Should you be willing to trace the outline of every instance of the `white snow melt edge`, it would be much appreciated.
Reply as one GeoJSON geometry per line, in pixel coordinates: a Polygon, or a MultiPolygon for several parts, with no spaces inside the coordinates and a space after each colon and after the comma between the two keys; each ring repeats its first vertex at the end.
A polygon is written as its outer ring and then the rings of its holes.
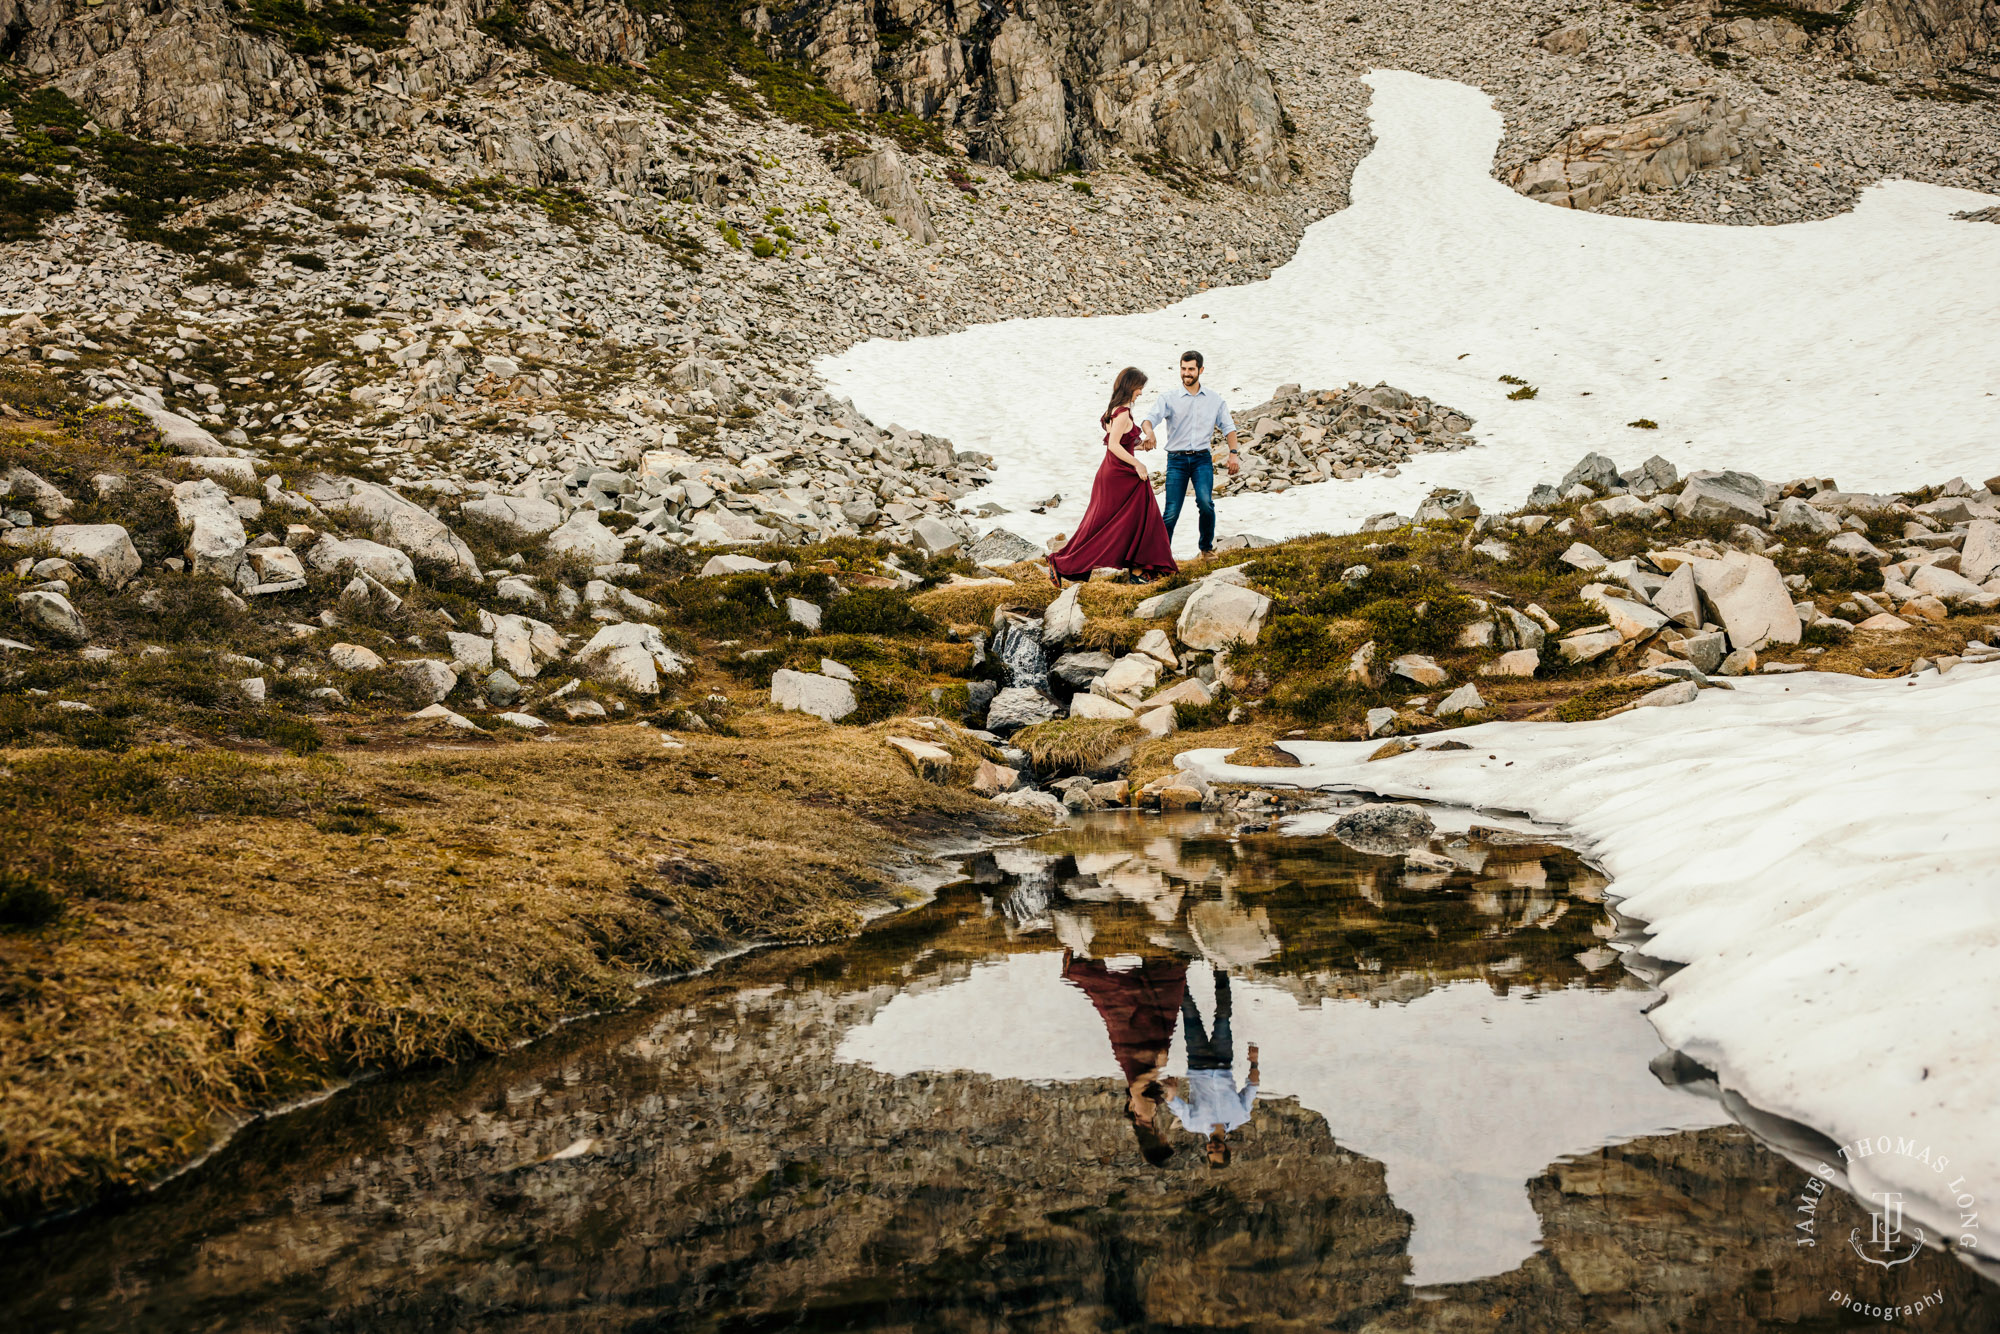
{"type": "Polygon", "coordinates": [[[2000,925],[2000,669],[1959,667],[1953,674],[1883,682],[1818,673],[1745,681],[1681,707],[1646,709],[1587,724],[1485,724],[1452,733],[1472,751],[1423,751],[1368,763],[1376,743],[1279,743],[1302,761],[1299,770],[1231,766],[1221,750],[1187,752],[1182,761],[1217,780],[1360,789],[1387,795],[1525,811],[1574,830],[1610,876],[1622,910],[1651,925],[1650,953],[1688,965],[1663,983],[1666,999],[1649,1014],[1664,1041],[1716,1070],[1723,1085],[1762,1109],[1808,1124],[1842,1144],[1884,1136],[1910,1139],[1951,1163],[1942,1173],[1894,1153],[1851,1162],[1848,1177],[1857,1195],[1899,1189],[1933,1237],[1959,1238],[1960,1212],[1947,1185],[1957,1177],[1983,1203],[2000,1197],[2000,925]]]}
{"type": "MultiPolygon", "coordinates": [[[[1953,219],[2000,198],[1904,181],[1875,185],[1848,215],[1776,227],[1701,226],[1578,213],[1527,200],[1488,174],[1503,124],[1487,95],[1463,84],[1380,70],[1368,76],[1375,147],[1354,174],[1351,207],[1308,227],[1295,257],[1265,281],[1210,291],[1157,311],[1109,318],[1013,319],[934,338],[869,341],[816,364],[825,381],[874,420],[937,433],[997,458],[996,481],[971,497],[1014,510],[996,522],[1038,541],[1075,525],[1102,453],[1097,420],[1117,368],[1130,362],[1149,372],[1151,393],[1174,383],[1179,351],[1192,345],[1208,356],[1208,383],[1244,409],[1288,381],[1314,390],[1382,380],[1473,414],[1478,448],[1414,458],[1399,473],[1220,499],[1220,530],[1276,537],[1352,529],[1371,512],[1410,512],[1433,486],[1465,487],[1490,507],[1518,505],[1536,481],[1554,481],[1589,448],[1631,464],[1658,450],[1682,468],[1742,468],[1775,479],[1832,475],[1847,489],[1893,489],[1988,468],[2000,411],[1990,372],[2000,354],[2000,228],[1953,219]],[[1503,373],[1535,382],[1536,400],[1509,402],[1503,373]],[[1054,491],[1064,502],[1044,516],[1026,512],[1054,491]]],[[[1196,542],[1191,519],[1175,535],[1183,554],[1196,542]]]]}

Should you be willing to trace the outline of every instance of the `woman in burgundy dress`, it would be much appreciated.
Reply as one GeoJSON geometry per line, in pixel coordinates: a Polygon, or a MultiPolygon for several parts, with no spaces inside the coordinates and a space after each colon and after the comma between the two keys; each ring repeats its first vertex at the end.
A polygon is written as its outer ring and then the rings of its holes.
{"type": "Polygon", "coordinates": [[[1145,958],[1137,968],[1114,970],[1098,959],[1077,959],[1069,949],[1063,950],[1061,977],[1088,995],[1106,1027],[1114,1053],[1127,1084],[1127,1103],[1124,1113],[1146,1162],[1162,1167],[1175,1153],[1157,1122],[1157,1110],[1167,1095],[1162,1081],[1186,988],[1187,960],[1175,958],[1145,958]]]}
{"type": "Polygon", "coordinates": [[[1059,588],[1063,580],[1086,581],[1096,568],[1122,568],[1151,580],[1177,571],[1161,512],[1151,490],[1148,472],[1134,451],[1151,447],[1134,416],[1132,407],[1147,378],[1140,370],[1129,366],[1116,377],[1109,406],[1102,418],[1106,451],[1094,481],[1088,507],[1069,541],[1049,558],[1052,578],[1059,588]]]}

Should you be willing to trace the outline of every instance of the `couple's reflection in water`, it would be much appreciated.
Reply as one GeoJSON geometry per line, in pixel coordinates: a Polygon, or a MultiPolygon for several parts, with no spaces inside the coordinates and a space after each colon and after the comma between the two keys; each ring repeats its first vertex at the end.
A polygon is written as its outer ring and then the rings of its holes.
{"type": "Polygon", "coordinates": [[[1079,957],[1067,947],[1061,955],[1061,978],[1086,993],[1104,1023],[1126,1085],[1125,1115],[1146,1163],[1164,1167],[1177,1151],[1176,1136],[1160,1116],[1163,1109],[1178,1126],[1180,1135],[1201,1140],[1201,1150],[1211,1168],[1225,1168],[1232,1157],[1228,1135],[1250,1121],[1260,1080],[1257,1044],[1248,1045],[1249,1077],[1240,1088],[1235,1081],[1231,986],[1228,971],[1217,965],[1213,971],[1215,994],[1212,1023],[1205,1023],[1199,1005],[1188,985],[1188,958],[1150,955],[1133,966],[1114,967],[1102,960],[1079,957]],[[1182,1030],[1188,1070],[1183,1080],[1167,1074],[1176,1025],[1182,1030]]]}

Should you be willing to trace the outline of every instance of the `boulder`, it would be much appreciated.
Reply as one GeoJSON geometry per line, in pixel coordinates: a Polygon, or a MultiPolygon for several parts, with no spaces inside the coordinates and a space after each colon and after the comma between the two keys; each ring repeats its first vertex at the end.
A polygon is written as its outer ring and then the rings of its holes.
{"type": "Polygon", "coordinates": [[[965,556],[975,564],[987,567],[997,567],[1020,562],[1038,560],[1044,555],[1043,549],[1032,542],[1003,528],[994,528],[972,543],[965,556]]]}
{"type": "Polygon", "coordinates": [[[1948,607],[1966,610],[1988,610],[2000,605],[2000,591],[1988,592],[1961,574],[1933,565],[1918,567],[1910,576],[1909,584],[1920,595],[1936,598],[1948,607]]]}
{"type": "Polygon", "coordinates": [[[1803,533],[1807,535],[1829,535],[1841,532],[1840,520],[1797,496],[1781,500],[1771,526],[1777,531],[1803,533]]]}
{"type": "Polygon", "coordinates": [[[1179,665],[1179,658],[1173,648],[1171,640],[1163,630],[1149,629],[1138,639],[1133,651],[1153,658],[1169,669],[1176,669],[1179,665]]]}
{"type": "Polygon", "coordinates": [[[442,521],[422,507],[382,485],[351,478],[333,478],[322,474],[308,481],[305,494],[328,514],[341,516],[412,557],[441,565],[476,583],[483,575],[471,550],[442,521]]]}
{"type": "Polygon", "coordinates": [[[226,446],[209,432],[188,418],[167,410],[159,403],[144,397],[117,396],[107,400],[103,406],[130,409],[142,414],[160,433],[164,445],[185,456],[210,457],[228,456],[237,452],[226,446]]]}
{"type": "Polygon", "coordinates": [[[1019,770],[989,760],[982,760],[972,780],[972,789],[981,796],[990,797],[1016,789],[1020,782],[1019,770]]]}
{"type": "Polygon", "coordinates": [[[1557,648],[1565,661],[1573,664],[1592,661],[1617,649],[1626,641],[1615,628],[1574,634],[1558,641],[1557,648]]]}
{"type": "Polygon", "coordinates": [[[482,729],[463,716],[447,708],[440,702],[435,702],[407,716],[411,719],[421,721],[435,721],[452,730],[476,733],[484,733],[482,729]]]}
{"type": "Polygon", "coordinates": [[[1763,502],[1765,491],[1762,481],[1750,474],[1734,471],[1720,473],[1698,472],[1690,475],[1674,505],[1676,513],[1684,519],[1732,518],[1762,524],[1768,520],[1768,512],[1763,502]]]}
{"type": "Polygon", "coordinates": [[[1421,806],[1405,803],[1370,803],[1345,812],[1335,820],[1330,831],[1337,839],[1355,849],[1372,855],[1393,856],[1428,842],[1435,829],[1434,823],[1421,806]]]}
{"type": "Polygon", "coordinates": [[[366,539],[340,539],[324,536],[307,551],[305,559],[317,572],[363,574],[383,584],[408,585],[415,582],[414,567],[409,556],[397,548],[366,539]]]}
{"type": "Polygon", "coordinates": [[[1898,632],[1913,628],[1910,622],[1890,613],[1884,612],[1869,617],[1859,622],[1855,627],[1857,631],[1882,632],[1898,632]]]}
{"type": "Polygon", "coordinates": [[[66,515],[74,503],[58,488],[30,470],[17,465],[6,468],[5,477],[6,490],[4,494],[46,520],[56,520],[66,515]]]}
{"type": "Polygon", "coordinates": [[[915,184],[908,162],[894,146],[884,146],[876,151],[850,159],[840,167],[840,174],[867,199],[906,231],[919,244],[928,245],[938,238],[929,208],[915,184]]]}
{"type": "Polygon", "coordinates": [[[552,555],[574,555],[591,565],[609,563],[620,560],[625,547],[620,537],[602,525],[595,510],[584,508],[578,510],[570,519],[552,531],[545,541],[545,550],[552,555]]]}
{"type": "Polygon", "coordinates": [[[1050,674],[1074,689],[1087,689],[1093,680],[1109,671],[1115,660],[1107,653],[1096,651],[1066,653],[1048,668],[1050,674]]]}
{"type": "Polygon", "coordinates": [[[195,572],[215,575],[226,581],[233,581],[247,543],[245,531],[228,492],[211,479],[203,478],[175,484],[172,495],[180,525],[189,531],[186,556],[195,572]]]}
{"type": "Polygon", "coordinates": [[[1151,690],[1157,681],[1161,667],[1158,661],[1145,655],[1135,653],[1119,658],[1107,672],[1093,681],[1090,687],[1093,693],[1112,696],[1138,695],[1151,690]]]}
{"type": "Polygon", "coordinates": [[[1429,656],[1415,654],[1405,654],[1394,659],[1389,666],[1389,675],[1401,677],[1423,687],[1441,685],[1449,679],[1449,674],[1429,656]]]}
{"type": "Polygon", "coordinates": [[[1058,648],[1074,639],[1083,632],[1085,621],[1085,614],[1078,601],[1081,585],[1071,584],[1044,610],[1041,641],[1045,648],[1058,648]]]}
{"type": "Polygon", "coordinates": [[[2000,573],[2000,523],[1985,519],[1974,519],[1969,525],[1961,552],[1959,572],[1966,578],[1976,583],[1984,583],[2000,573]]]}
{"type": "Polygon", "coordinates": [[[1574,486],[1583,485],[1600,495],[1613,488],[1622,487],[1624,483],[1613,461],[1609,457],[1592,451],[1587,454],[1565,474],[1557,488],[1558,492],[1567,492],[1574,486]]]}
{"type": "Polygon", "coordinates": [[[762,561],[748,556],[732,554],[719,554],[709,558],[699,573],[699,577],[713,577],[749,573],[771,573],[779,563],[762,561]]]}
{"type": "Polygon", "coordinates": [[[1609,559],[1588,544],[1576,542],[1563,552],[1559,559],[1564,563],[1581,570],[1588,572],[1599,570],[1610,564],[1609,559]]]}
{"type": "Polygon", "coordinates": [[[1630,598],[1617,596],[1604,585],[1591,583],[1581,591],[1581,599],[1599,609],[1614,628],[1628,641],[1638,640],[1657,632],[1670,622],[1663,613],[1630,598]]]}
{"type": "Polygon", "coordinates": [[[1235,641],[1254,642],[1259,638],[1264,618],[1270,606],[1269,598],[1248,588],[1218,581],[1205,581],[1182,607],[1177,624],[1177,636],[1182,644],[1195,649],[1210,650],[1220,649],[1235,641]]]}
{"type": "Polygon", "coordinates": [[[1680,478],[1675,465],[1661,456],[1656,454],[1645,461],[1634,474],[1626,479],[1627,487],[1636,494],[1643,496],[1671,490],[1679,484],[1680,478]]]}
{"type": "Polygon", "coordinates": [[[458,675],[449,664],[435,659],[402,660],[398,664],[399,673],[430,703],[441,701],[457,686],[458,675]]]}
{"type": "Polygon", "coordinates": [[[336,669],[349,672],[375,671],[385,667],[386,663],[379,655],[364,646],[348,643],[335,643],[329,650],[329,660],[336,669]]]}
{"type": "Polygon", "coordinates": [[[1732,551],[1719,560],[1698,559],[1692,562],[1696,585],[1724,628],[1734,648],[1758,649],[1768,643],[1799,643],[1803,630],[1778,568],[1766,557],[1732,551]]]}
{"type": "Polygon", "coordinates": [[[1156,739],[1172,734],[1178,730],[1177,714],[1172,707],[1153,707],[1149,705],[1136,715],[1135,722],[1142,732],[1156,739]]]}
{"type": "Polygon", "coordinates": [[[71,643],[82,643],[89,638],[87,626],[65,596],[51,590],[34,590],[17,595],[16,601],[24,620],[53,638],[71,643]]]}
{"type": "Polygon", "coordinates": [[[466,502],[460,506],[460,513],[494,522],[514,530],[527,539],[539,538],[557,528],[562,523],[561,510],[557,505],[544,499],[497,495],[490,495],[466,502]]]}
{"type": "Polygon", "coordinates": [[[829,722],[836,722],[854,713],[858,704],[852,685],[848,682],[815,674],[780,669],[774,675],[771,687],[771,701],[775,706],[788,711],[798,711],[816,715],[829,722]]]}
{"type": "Polygon", "coordinates": [[[1532,677],[1540,667],[1540,656],[1538,651],[1531,649],[1518,649],[1500,655],[1492,661],[1479,667],[1480,675],[1489,677],[1532,677]]]}
{"type": "Polygon", "coordinates": [[[1031,789],[1023,789],[1002,793],[991,798],[992,804],[1040,816],[1058,822],[1067,820],[1068,812],[1064,802],[1049,792],[1031,789]]]}
{"type": "Polygon", "coordinates": [[[1675,623],[1693,629],[1705,623],[1692,561],[1676,565],[1661,588],[1652,595],[1654,608],[1675,623]]]}
{"type": "Polygon", "coordinates": [[[1713,673],[1718,670],[1727,652],[1726,636],[1721,632],[1699,632],[1685,636],[1675,650],[1692,665],[1704,673],[1713,673]]]}
{"type": "MultiPolygon", "coordinates": [[[[1849,531],[1838,534],[1826,543],[1827,551],[1851,558],[1865,565],[1879,567],[1890,563],[1893,558],[1889,553],[1876,546],[1860,533],[1849,531]]],[[[1968,533],[1967,544],[1968,552],[1972,545],[1972,539],[1968,533]]],[[[1961,567],[1963,571],[1964,562],[1962,558],[1961,567]]]]}
{"type": "Polygon", "coordinates": [[[931,781],[941,781],[948,771],[953,758],[951,751],[932,742],[901,736],[885,737],[887,744],[902,753],[919,776],[931,781]]]}
{"type": "Polygon", "coordinates": [[[1213,698],[1211,691],[1200,679],[1190,677],[1152,695],[1144,701],[1144,707],[1148,709],[1158,706],[1171,707],[1182,703],[1197,707],[1209,704],[1213,698]]]}
{"type": "MultiPolygon", "coordinates": [[[[659,674],[679,675],[685,672],[684,664],[666,645],[657,627],[641,622],[622,622],[602,627],[574,657],[576,666],[590,671],[599,679],[641,695],[653,695],[659,692],[659,674]]],[[[847,694],[851,704],[853,696],[850,688],[847,694]]]]}
{"type": "Polygon", "coordinates": [[[481,635],[453,631],[446,634],[447,643],[452,653],[454,664],[478,672],[491,672],[494,664],[494,643],[492,639],[481,635]]]}
{"type": "Polygon", "coordinates": [[[1080,691],[1071,700],[1069,717],[1126,721],[1134,716],[1134,710],[1107,697],[1088,691],[1080,691]]]}
{"type": "Polygon", "coordinates": [[[820,674],[828,677],[853,683],[858,683],[858,678],[853,671],[840,662],[823,656],[819,665],[820,674]]]}
{"type": "Polygon", "coordinates": [[[1133,617],[1140,619],[1158,619],[1178,615],[1192,596],[1202,585],[1197,581],[1142,600],[1133,609],[1133,617]]]}
{"type": "Polygon", "coordinates": [[[1546,641],[1547,630],[1537,621],[1510,607],[1503,606],[1498,609],[1498,616],[1512,644],[1521,649],[1540,649],[1546,641]]]}
{"type": "Polygon", "coordinates": [[[511,674],[502,668],[491,672],[485,679],[484,688],[486,696],[490,703],[503,708],[511,705],[519,700],[523,692],[522,684],[511,674]]]}
{"type": "Polygon", "coordinates": [[[546,597],[529,578],[511,574],[496,581],[492,596],[501,601],[541,607],[546,607],[546,597]]]}
{"type": "Polygon", "coordinates": [[[986,723],[987,730],[1003,736],[1023,727],[1053,720],[1058,716],[1057,706],[1048,697],[1033,689],[1022,687],[1010,687],[997,692],[989,708],[986,723]]]}
{"type": "Polygon", "coordinates": [[[141,562],[125,528],[112,524],[60,524],[52,527],[4,530],[0,537],[13,546],[46,551],[74,563],[99,582],[113,589],[121,587],[140,572],[141,562]]]}
{"type": "Polygon", "coordinates": [[[820,607],[808,601],[788,596],[785,600],[785,609],[788,620],[801,626],[809,633],[817,633],[821,625],[822,611],[820,607]]]}
{"type": "Polygon", "coordinates": [[[1668,707],[1694,702],[1701,689],[1693,680],[1674,682],[1646,694],[1631,703],[1631,708],[1668,707]]]}
{"type": "Polygon", "coordinates": [[[255,488],[257,482],[257,471],[254,461],[245,457],[198,457],[186,459],[183,465],[188,471],[209,477],[222,482],[236,482],[239,486],[255,488]]]}
{"type": "Polygon", "coordinates": [[[1484,711],[1486,704],[1473,684],[1467,683],[1448,694],[1437,706],[1434,714],[1439,718],[1466,713],[1484,711]]]}
{"type": "Polygon", "coordinates": [[[524,712],[501,712],[496,715],[496,721],[508,723],[514,726],[531,732],[546,730],[548,725],[538,718],[524,712]]]}
{"type": "Polygon", "coordinates": [[[1371,739],[1394,726],[1397,719],[1396,709],[1385,706],[1378,706],[1367,710],[1365,719],[1366,727],[1366,736],[1371,739]]]}
{"type": "Polygon", "coordinates": [[[924,516],[910,525],[913,543],[931,555],[941,555],[951,551],[960,545],[961,540],[958,534],[942,521],[934,517],[924,516]]]}

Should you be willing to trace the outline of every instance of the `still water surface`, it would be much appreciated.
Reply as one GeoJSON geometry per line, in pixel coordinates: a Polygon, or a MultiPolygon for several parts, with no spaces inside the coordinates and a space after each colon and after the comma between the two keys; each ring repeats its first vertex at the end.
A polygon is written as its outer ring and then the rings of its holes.
{"type": "Polygon", "coordinates": [[[1836,1244],[1799,1248],[1793,1222],[1806,1174],[1736,1125],[1704,1076],[1663,1051],[1642,1013],[1657,996],[1621,951],[1641,937],[1605,907],[1603,878],[1540,834],[1487,829],[1450,840],[1451,872],[1358,853],[1325,836],[1234,831],[1219,818],[1117,815],[979,858],[929,906],[878,922],[857,941],[749,955],[497,1061],[353,1089],[318,1107],[253,1128],[215,1159],[132,1208],[0,1242],[0,1325],[38,1330],[1554,1330],[1744,1330],[1873,1327],[1829,1306],[1832,1290],[1903,1301],[1938,1291],[1942,1305],[1903,1323],[1931,1330],[2000,1329],[2000,1293],[1944,1255],[1870,1272],[1836,1244]]]}

